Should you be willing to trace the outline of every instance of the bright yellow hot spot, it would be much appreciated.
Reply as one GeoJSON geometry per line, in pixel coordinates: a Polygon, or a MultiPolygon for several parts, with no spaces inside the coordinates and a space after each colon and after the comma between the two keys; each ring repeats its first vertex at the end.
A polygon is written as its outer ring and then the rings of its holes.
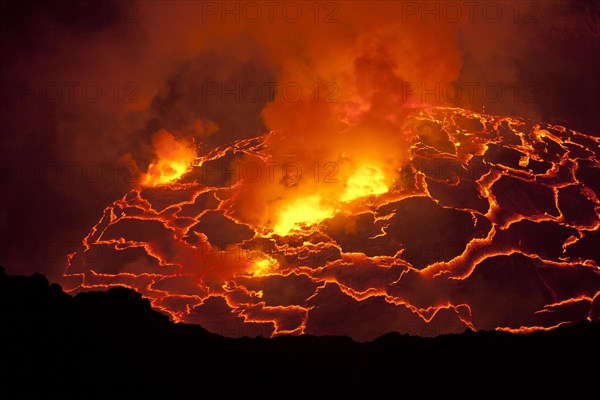
{"type": "Polygon", "coordinates": [[[182,176],[186,172],[190,164],[179,161],[159,160],[156,162],[149,165],[148,172],[144,177],[143,185],[148,186],[154,186],[164,184],[174,180],[182,176]]]}
{"type": "MultiPolygon", "coordinates": [[[[335,215],[336,210],[330,205],[324,203],[321,195],[316,194],[296,199],[292,202],[282,207],[278,216],[278,221],[272,230],[277,234],[281,236],[287,235],[291,231],[298,228],[303,225],[310,226],[320,222],[335,215]]],[[[377,195],[387,192],[389,189],[385,181],[385,176],[382,170],[376,167],[368,165],[364,165],[356,170],[352,176],[347,180],[345,189],[338,199],[333,198],[329,204],[340,202],[348,202],[355,199],[371,195],[377,195]]]]}
{"type": "Polygon", "coordinates": [[[162,129],[153,137],[153,144],[155,155],[154,161],[149,165],[147,173],[142,176],[142,185],[147,186],[154,186],[164,184],[174,180],[182,176],[188,169],[196,156],[196,152],[192,142],[182,139],[176,139],[172,133],[162,129]]]}
{"type": "Polygon", "coordinates": [[[263,276],[268,274],[273,269],[277,268],[277,261],[267,256],[267,258],[261,259],[254,262],[249,272],[254,276],[263,276]]]}
{"type": "Polygon", "coordinates": [[[348,202],[361,197],[381,194],[387,192],[389,189],[385,181],[385,176],[382,170],[376,167],[367,165],[363,165],[355,171],[354,175],[351,175],[346,184],[346,188],[340,197],[340,201],[344,202],[348,202]]]}
{"type": "Polygon", "coordinates": [[[278,222],[273,229],[276,234],[283,236],[287,234],[292,230],[302,225],[310,226],[334,215],[334,209],[329,206],[324,206],[320,195],[312,195],[305,197],[296,199],[291,203],[283,207],[279,214],[278,222]]]}

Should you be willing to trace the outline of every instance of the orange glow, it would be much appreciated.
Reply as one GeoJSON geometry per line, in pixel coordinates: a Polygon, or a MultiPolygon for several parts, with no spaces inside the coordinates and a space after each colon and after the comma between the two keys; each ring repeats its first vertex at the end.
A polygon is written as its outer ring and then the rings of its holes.
{"type": "Polygon", "coordinates": [[[382,170],[374,166],[368,165],[362,165],[350,177],[346,183],[346,187],[339,200],[343,202],[348,202],[358,198],[365,197],[371,195],[378,195],[387,192],[389,189],[385,182],[385,176],[382,170]]]}
{"type": "MultiPolygon", "coordinates": [[[[593,241],[600,224],[598,217],[599,199],[589,183],[597,168],[598,139],[573,131],[564,139],[564,128],[544,124],[526,131],[525,119],[498,117],[481,133],[466,134],[454,120],[456,116],[486,124],[485,116],[458,108],[436,108],[420,112],[408,129],[417,129],[423,123],[440,126],[457,152],[443,154],[419,147],[419,137],[407,145],[405,158],[379,160],[356,145],[354,161],[320,165],[320,170],[306,168],[290,184],[265,167],[263,178],[251,182],[238,179],[212,188],[199,181],[173,182],[150,191],[137,188],[109,206],[84,239],[81,248],[67,258],[67,277],[82,280],[75,291],[123,285],[131,287],[150,299],[153,307],[169,314],[175,321],[212,324],[211,316],[219,315],[253,334],[272,337],[283,334],[341,334],[368,341],[392,329],[428,336],[474,329],[494,329],[517,333],[554,329],[581,318],[570,309],[587,310],[588,321],[597,317],[595,305],[600,294],[597,263],[578,250],[593,241]],[[532,168],[533,161],[544,160],[546,140],[570,148],[545,168],[532,168]],[[524,154],[506,165],[491,156],[499,148],[524,154]],[[538,239],[542,232],[564,231],[563,238],[548,247],[538,239]],[[514,303],[495,302],[493,297],[512,293],[514,281],[528,290],[513,294],[514,303]],[[351,313],[360,321],[369,321],[376,312],[373,328],[364,329],[365,324],[343,325],[351,313]],[[502,144],[501,124],[511,130],[514,143],[502,144]],[[562,281],[575,282],[579,280],[588,282],[576,290],[562,288],[562,281]],[[493,274],[503,274],[506,284],[497,292],[493,274]],[[571,196],[582,205],[577,211],[568,207],[571,196]],[[519,319],[505,318],[513,310],[519,310],[519,319]],[[331,332],[316,326],[329,323],[335,329],[331,332]],[[351,201],[372,196],[370,203],[351,201]],[[477,154],[479,164],[469,164],[477,154]]],[[[163,130],[153,138],[157,157],[145,178],[157,186],[183,175],[194,158],[192,145],[163,130]],[[172,174],[161,173],[161,166],[175,170],[172,174]]],[[[240,140],[213,150],[202,158],[202,165],[214,160],[224,160],[230,152],[242,154],[257,165],[273,156],[274,134],[240,140]]],[[[307,153],[298,153],[299,165],[315,165],[303,158],[307,153]]]]}
{"type": "Polygon", "coordinates": [[[385,182],[385,176],[382,170],[376,167],[369,165],[363,165],[356,170],[348,179],[344,189],[338,198],[335,197],[336,193],[329,193],[330,198],[326,201],[322,196],[318,194],[297,198],[290,203],[282,207],[278,215],[278,221],[273,230],[275,234],[282,236],[286,235],[293,230],[302,226],[310,227],[328,218],[333,217],[338,210],[329,204],[342,202],[343,203],[371,195],[378,195],[387,192],[389,189],[385,182]]]}
{"type": "Polygon", "coordinates": [[[258,260],[253,263],[249,273],[254,276],[264,276],[269,275],[270,272],[276,270],[278,266],[277,261],[272,258],[268,256],[264,256],[266,257],[258,260]]]}
{"type": "Polygon", "coordinates": [[[196,156],[196,152],[192,142],[183,138],[178,139],[171,133],[164,129],[161,129],[154,135],[152,143],[155,154],[155,158],[148,168],[147,173],[143,175],[141,181],[143,186],[155,186],[165,184],[179,178],[186,173],[196,156]]]}
{"type": "Polygon", "coordinates": [[[273,229],[274,233],[282,236],[287,234],[291,231],[303,225],[310,226],[334,215],[335,211],[332,207],[325,205],[320,195],[312,195],[305,197],[296,199],[291,203],[283,207],[279,213],[279,217],[278,222],[273,229]]]}

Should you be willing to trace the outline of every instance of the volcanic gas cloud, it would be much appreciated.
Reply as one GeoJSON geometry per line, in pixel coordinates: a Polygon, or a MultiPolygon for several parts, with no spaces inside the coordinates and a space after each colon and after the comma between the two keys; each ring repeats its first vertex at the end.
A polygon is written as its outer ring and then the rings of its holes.
{"type": "MultiPolygon", "coordinates": [[[[300,96],[278,91],[258,111],[267,129],[257,136],[240,131],[239,138],[216,144],[223,121],[202,121],[198,130],[165,123],[152,138],[152,157],[143,175],[127,194],[108,206],[75,252],[69,255],[65,276],[76,280],[75,291],[123,285],[136,289],[175,320],[198,324],[226,336],[271,336],[285,334],[347,335],[365,341],[391,331],[429,336],[472,329],[499,329],[517,332],[551,328],[600,316],[600,275],[596,246],[599,239],[600,141],[593,136],[530,118],[497,115],[437,104],[406,96],[407,82],[419,82],[434,88],[436,82],[449,82],[461,76],[464,58],[459,38],[478,48],[470,25],[399,21],[401,3],[386,2],[385,13],[360,2],[339,3],[339,23],[316,28],[313,21],[278,26],[277,35],[269,23],[223,25],[213,34],[223,43],[235,43],[241,37],[253,44],[233,56],[242,59],[258,48],[281,82],[293,82],[300,96]]],[[[498,75],[512,76],[514,70],[499,62],[498,75]]]]}

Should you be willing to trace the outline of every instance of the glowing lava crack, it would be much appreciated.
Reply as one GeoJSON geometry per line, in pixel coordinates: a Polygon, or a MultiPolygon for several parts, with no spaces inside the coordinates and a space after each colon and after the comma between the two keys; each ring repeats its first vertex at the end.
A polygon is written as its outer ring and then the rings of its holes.
{"type": "MultiPolygon", "coordinates": [[[[311,164],[277,173],[284,161],[274,159],[269,146],[279,133],[236,142],[196,159],[186,171],[188,151],[174,143],[166,156],[186,154],[174,168],[154,162],[143,185],[107,207],[102,217],[83,240],[81,249],[70,255],[65,276],[81,278],[74,291],[124,285],[135,289],[175,320],[201,324],[209,330],[228,336],[266,336],[301,333],[346,335],[366,341],[391,331],[430,336],[472,328],[523,331],[551,328],[587,319],[598,319],[600,312],[599,228],[600,192],[599,139],[565,128],[514,118],[483,115],[460,109],[438,108],[415,111],[406,124],[413,137],[405,157],[393,171],[375,159],[362,160],[346,154],[317,167],[331,169],[312,174],[311,164]]],[[[172,141],[164,131],[157,140],[172,141]]]]}

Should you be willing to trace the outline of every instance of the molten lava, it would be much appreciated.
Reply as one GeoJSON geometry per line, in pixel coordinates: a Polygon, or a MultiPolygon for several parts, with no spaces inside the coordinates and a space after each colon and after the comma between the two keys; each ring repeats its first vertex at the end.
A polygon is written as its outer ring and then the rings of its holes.
{"type": "Polygon", "coordinates": [[[254,276],[264,276],[268,274],[278,268],[277,261],[267,256],[266,258],[259,259],[254,262],[251,269],[250,269],[249,273],[254,276]]]}
{"type": "Polygon", "coordinates": [[[383,171],[376,167],[368,165],[362,165],[357,170],[347,181],[345,189],[340,198],[340,201],[345,202],[351,201],[365,196],[382,194],[388,191],[388,188],[385,182],[385,177],[383,171]]]}
{"type": "Polygon", "coordinates": [[[515,118],[484,115],[456,108],[432,108],[414,111],[406,117],[408,144],[404,158],[395,165],[359,162],[360,154],[350,163],[339,165],[339,180],[321,184],[305,177],[291,184],[279,178],[210,180],[209,163],[231,165],[239,160],[267,172],[277,132],[234,142],[195,160],[193,148],[164,131],[155,139],[156,156],[143,185],[107,207],[78,250],[70,255],[66,275],[80,278],[76,291],[122,285],[136,289],[175,320],[201,324],[209,330],[229,336],[271,336],[283,334],[337,334],[367,341],[390,331],[428,336],[474,329],[499,329],[517,333],[546,329],[600,316],[600,272],[597,248],[600,240],[600,139],[567,128],[515,118]]]}
{"type": "Polygon", "coordinates": [[[176,139],[173,134],[163,128],[154,135],[152,144],[155,154],[155,158],[149,166],[147,173],[142,176],[141,183],[144,186],[153,186],[165,184],[181,177],[189,168],[196,157],[196,152],[192,142],[184,139],[176,139]]]}
{"type": "Polygon", "coordinates": [[[344,185],[343,191],[328,192],[329,196],[327,200],[323,199],[321,195],[316,194],[294,199],[292,202],[282,207],[279,216],[277,224],[273,228],[274,233],[282,236],[286,235],[295,228],[312,226],[334,216],[341,208],[340,202],[349,202],[354,200],[372,195],[377,195],[382,194],[388,191],[383,171],[376,167],[369,165],[362,165],[349,177],[344,185]]]}
{"type": "Polygon", "coordinates": [[[294,229],[303,226],[311,226],[333,216],[335,211],[331,206],[325,205],[323,199],[318,195],[313,195],[296,199],[291,203],[283,207],[279,214],[279,218],[278,223],[274,226],[273,231],[280,236],[284,236],[294,229]]]}

